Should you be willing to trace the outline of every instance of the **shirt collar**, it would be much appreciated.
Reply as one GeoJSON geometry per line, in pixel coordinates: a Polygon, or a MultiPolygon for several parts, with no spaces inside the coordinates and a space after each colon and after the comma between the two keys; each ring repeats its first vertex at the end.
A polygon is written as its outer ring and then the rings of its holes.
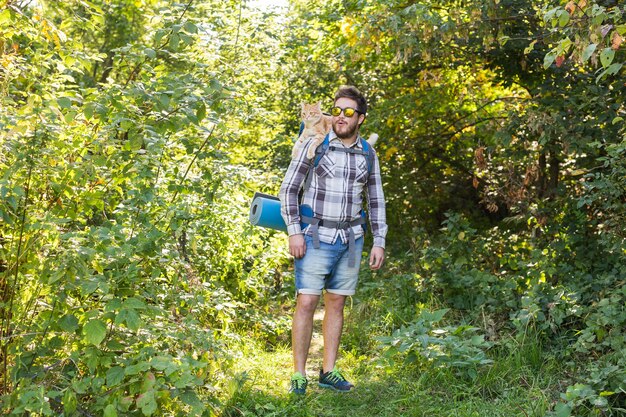
{"type": "MultiPolygon", "coordinates": [[[[338,141],[339,142],[344,146],[342,141],[338,138],[336,134],[332,128],[331,129],[329,133],[329,143],[334,141],[338,141]]],[[[361,137],[359,134],[356,141],[351,146],[351,147],[362,148],[361,139],[360,141],[361,137]]]]}

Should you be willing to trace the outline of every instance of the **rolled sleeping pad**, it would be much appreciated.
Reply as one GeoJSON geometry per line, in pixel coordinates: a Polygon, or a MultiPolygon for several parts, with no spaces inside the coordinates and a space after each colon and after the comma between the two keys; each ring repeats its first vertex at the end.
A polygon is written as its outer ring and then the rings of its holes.
{"type": "MultiPolygon", "coordinates": [[[[258,226],[286,232],[287,228],[281,215],[280,208],[280,201],[278,197],[262,193],[256,192],[251,203],[249,217],[251,224],[258,226]]],[[[312,209],[307,205],[302,205],[300,208],[300,215],[311,216],[313,215],[312,209]]],[[[301,228],[303,229],[308,225],[304,223],[301,223],[301,228]]]]}
{"type": "Polygon", "coordinates": [[[256,192],[251,203],[249,217],[251,224],[262,227],[274,229],[287,232],[287,228],[280,212],[280,201],[278,197],[256,192]]]}

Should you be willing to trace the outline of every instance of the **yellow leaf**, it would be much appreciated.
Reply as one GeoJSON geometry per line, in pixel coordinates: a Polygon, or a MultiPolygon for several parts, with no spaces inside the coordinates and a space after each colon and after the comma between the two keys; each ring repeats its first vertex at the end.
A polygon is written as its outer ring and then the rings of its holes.
{"type": "Polygon", "coordinates": [[[395,154],[398,152],[398,148],[393,146],[389,148],[388,148],[385,154],[385,159],[389,159],[395,154]]]}

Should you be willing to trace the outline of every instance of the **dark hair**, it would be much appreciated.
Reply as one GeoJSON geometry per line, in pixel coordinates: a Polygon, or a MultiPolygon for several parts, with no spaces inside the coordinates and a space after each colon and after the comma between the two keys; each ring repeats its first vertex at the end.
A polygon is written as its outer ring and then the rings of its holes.
{"type": "Polygon", "coordinates": [[[357,88],[352,86],[345,85],[340,87],[337,91],[335,95],[335,102],[340,98],[348,98],[354,100],[357,104],[357,111],[365,115],[367,111],[367,102],[365,98],[361,92],[357,88]]]}

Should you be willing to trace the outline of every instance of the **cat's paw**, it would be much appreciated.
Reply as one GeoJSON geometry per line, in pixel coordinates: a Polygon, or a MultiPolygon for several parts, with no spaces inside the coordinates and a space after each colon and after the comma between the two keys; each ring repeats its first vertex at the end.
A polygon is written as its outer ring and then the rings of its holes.
{"type": "Polygon", "coordinates": [[[315,153],[317,146],[309,146],[308,150],[307,148],[307,153],[306,155],[307,159],[312,160],[315,155],[315,153]]]}
{"type": "Polygon", "coordinates": [[[317,135],[311,138],[311,142],[307,150],[307,159],[312,160],[316,153],[317,149],[319,146],[324,140],[325,136],[321,135],[317,135]]]}
{"type": "Polygon", "coordinates": [[[292,159],[294,159],[298,157],[302,149],[303,145],[303,141],[299,139],[299,140],[296,141],[292,150],[292,159]]]}

